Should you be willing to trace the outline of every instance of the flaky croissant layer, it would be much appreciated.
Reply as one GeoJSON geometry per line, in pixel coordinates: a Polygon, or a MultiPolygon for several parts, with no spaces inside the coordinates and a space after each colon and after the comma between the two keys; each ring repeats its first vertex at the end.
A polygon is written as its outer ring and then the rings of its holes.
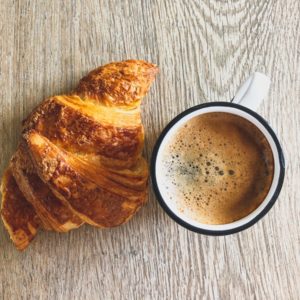
{"type": "Polygon", "coordinates": [[[141,154],[144,142],[144,130],[141,122],[140,109],[141,100],[146,94],[158,71],[155,65],[139,60],[130,60],[122,62],[111,63],[96,69],[80,80],[78,87],[70,94],[51,97],[43,101],[23,122],[23,129],[20,143],[3,176],[1,187],[2,197],[1,214],[3,222],[18,250],[24,250],[37,233],[39,228],[61,232],[65,232],[77,228],[85,223],[99,227],[113,227],[126,222],[146,201],[148,174],[147,164],[141,154]]]}

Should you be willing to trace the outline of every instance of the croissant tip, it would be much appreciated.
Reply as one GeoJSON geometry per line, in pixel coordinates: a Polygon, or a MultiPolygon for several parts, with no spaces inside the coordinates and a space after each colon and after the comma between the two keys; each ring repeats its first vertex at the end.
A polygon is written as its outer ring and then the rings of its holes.
{"type": "Polygon", "coordinates": [[[129,107],[129,108],[136,107],[140,104],[140,100],[146,95],[159,70],[155,64],[142,60],[129,60],[131,59],[122,61],[109,63],[93,70],[80,80],[79,84],[74,93],[78,95],[82,98],[87,99],[110,106],[129,107]]]}

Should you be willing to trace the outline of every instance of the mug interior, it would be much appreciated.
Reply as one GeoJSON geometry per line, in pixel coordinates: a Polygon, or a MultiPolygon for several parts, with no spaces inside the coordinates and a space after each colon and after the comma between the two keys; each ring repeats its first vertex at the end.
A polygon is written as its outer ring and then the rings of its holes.
{"type": "Polygon", "coordinates": [[[162,133],[162,138],[158,147],[154,163],[154,182],[156,186],[156,190],[159,194],[160,199],[172,214],[173,218],[175,216],[185,223],[193,227],[192,230],[196,231],[199,229],[210,232],[225,232],[229,230],[233,230],[244,227],[260,215],[266,208],[272,199],[277,190],[282,173],[282,157],[282,153],[279,152],[278,146],[280,146],[277,140],[274,140],[274,134],[270,128],[263,124],[262,119],[255,113],[237,104],[218,105],[207,105],[198,109],[194,109],[193,111],[181,114],[179,119],[162,133]],[[267,195],[261,204],[252,212],[248,215],[234,222],[220,225],[208,224],[198,222],[190,218],[178,209],[175,201],[170,200],[165,186],[161,184],[165,179],[165,174],[160,171],[162,166],[164,150],[170,140],[178,130],[182,126],[191,119],[202,114],[212,113],[213,112],[218,112],[234,114],[243,118],[255,125],[265,136],[272,150],[274,161],[274,172],[271,186],[267,195]]]}

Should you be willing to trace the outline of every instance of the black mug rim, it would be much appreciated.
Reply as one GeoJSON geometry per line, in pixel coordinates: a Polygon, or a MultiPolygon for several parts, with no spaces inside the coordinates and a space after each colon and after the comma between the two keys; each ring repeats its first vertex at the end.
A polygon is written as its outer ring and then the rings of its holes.
{"type": "Polygon", "coordinates": [[[211,102],[209,103],[199,104],[188,109],[179,114],[168,123],[162,131],[159,136],[153,149],[151,160],[150,171],[153,189],[157,199],[160,205],[167,214],[177,223],[185,228],[194,232],[207,235],[218,236],[233,234],[244,230],[252,226],[264,217],[271,209],[278,198],[284,181],[285,173],[285,163],[283,151],[277,136],[265,119],[255,112],[239,104],[228,102],[211,102]],[[162,142],[169,131],[180,119],[193,112],[205,108],[214,106],[229,107],[239,109],[249,114],[257,119],[265,128],[271,136],[277,148],[280,171],[277,186],[271,198],[265,208],[255,217],[245,224],[231,229],[223,230],[210,230],[197,227],[188,223],[183,220],[170,209],[164,200],[159,190],[156,178],[156,165],[157,155],[162,142]]]}

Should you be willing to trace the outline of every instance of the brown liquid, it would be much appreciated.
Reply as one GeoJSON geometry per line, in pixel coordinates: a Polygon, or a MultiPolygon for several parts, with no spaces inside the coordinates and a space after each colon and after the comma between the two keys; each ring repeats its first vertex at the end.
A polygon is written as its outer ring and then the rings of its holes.
{"type": "Polygon", "coordinates": [[[164,149],[163,166],[167,174],[165,185],[169,193],[170,199],[176,201],[179,210],[196,221],[208,224],[221,224],[230,223],[246,216],[256,209],[263,201],[269,190],[273,179],[274,163],[272,151],[265,137],[256,126],[241,117],[227,113],[207,113],[193,118],[183,125],[164,149]]]}

